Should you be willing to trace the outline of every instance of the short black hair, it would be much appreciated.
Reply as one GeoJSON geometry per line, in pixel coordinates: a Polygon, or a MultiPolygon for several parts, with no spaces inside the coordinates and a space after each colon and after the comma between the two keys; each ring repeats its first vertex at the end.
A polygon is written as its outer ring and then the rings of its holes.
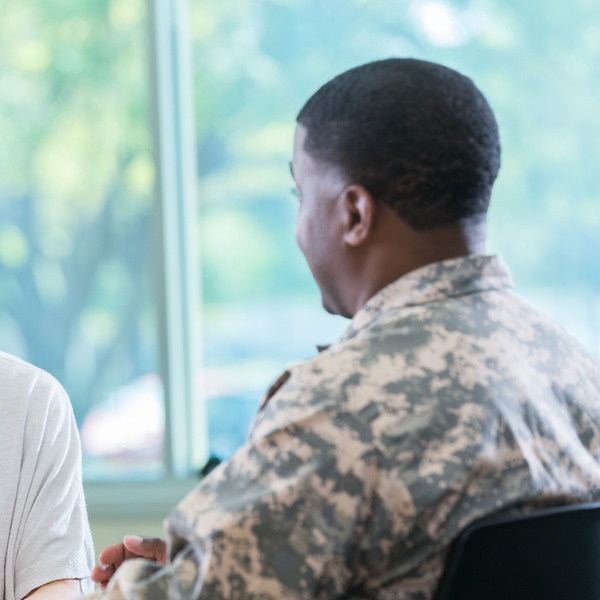
{"type": "Polygon", "coordinates": [[[500,147],[497,123],[488,102],[470,79],[447,67],[422,60],[393,58],[372,62],[346,71],[323,86],[310,98],[298,114],[297,122],[308,129],[304,150],[315,159],[336,166],[354,183],[362,185],[377,199],[389,204],[399,217],[416,229],[428,229],[485,214],[489,205],[492,187],[500,167],[500,147]]]}

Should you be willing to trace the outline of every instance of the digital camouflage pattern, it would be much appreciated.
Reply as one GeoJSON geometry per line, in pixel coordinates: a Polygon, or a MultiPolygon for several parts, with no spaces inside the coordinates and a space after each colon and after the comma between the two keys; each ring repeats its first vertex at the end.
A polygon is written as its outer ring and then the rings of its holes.
{"type": "Polygon", "coordinates": [[[449,542],[472,520],[504,510],[600,498],[600,366],[552,320],[511,292],[510,274],[498,258],[479,256],[443,261],[409,273],[379,292],[358,312],[344,336],[317,357],[289,369],[267,393],[245,446],[201,483],[166,521],[172,563],[164,568],[140,559],[126,562],[108,586],[108,600],[209,599],[263,599],[354,598],[427,600],[432,596],[449,542]]]}

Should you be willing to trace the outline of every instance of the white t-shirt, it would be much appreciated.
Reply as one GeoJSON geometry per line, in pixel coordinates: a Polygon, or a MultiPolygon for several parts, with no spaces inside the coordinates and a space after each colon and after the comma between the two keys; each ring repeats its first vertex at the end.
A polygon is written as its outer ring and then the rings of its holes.
{"type": "Polygon", "coordinates": [[[84,592],[92,588],[89,577],[93,562],[93,550],[82,487],[80,443],[71,405],[66,393],[59,383],[45,372],[0,351],[0,566],[0,580],[1,600],[20,600],[33,590],[49,582],[64,579],[81,579],[84,592]]]}

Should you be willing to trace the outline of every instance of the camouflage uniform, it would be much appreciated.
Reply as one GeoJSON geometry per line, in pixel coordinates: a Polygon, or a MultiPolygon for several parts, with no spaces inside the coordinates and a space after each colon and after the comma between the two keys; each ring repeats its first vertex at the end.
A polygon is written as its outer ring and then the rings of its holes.
{"type": "Polygon", "coordinates": [[[165,569],[140,559],[126,562],[108,587],[109,600],[175,598],[238,599],[332,598],[429,599],[433,592],[449,542],[471,521],[494,512],[536,504],[555,504],[599,498],[600,474],[600,368],[593,358],[546,316],[512,293],[509,273],[498,258],[478,256],[453,259],[426,266],[403,277],[379,292],[358,312],[343,337],[316,358],[288,369],[266,395],[246,445],[202,482],[166,521],[172,561],[165,569]]]}

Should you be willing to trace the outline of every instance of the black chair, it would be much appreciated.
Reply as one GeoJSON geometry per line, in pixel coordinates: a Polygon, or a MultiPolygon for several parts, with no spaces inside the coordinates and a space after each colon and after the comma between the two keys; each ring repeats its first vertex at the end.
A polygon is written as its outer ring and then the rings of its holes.
{"type": "Polygon", "coordinates": [[[483,519],[466,528],[452,545],[434,600],[600,600],[600,503],[595,503],[538,510],[523,515],[483,519]]]}

